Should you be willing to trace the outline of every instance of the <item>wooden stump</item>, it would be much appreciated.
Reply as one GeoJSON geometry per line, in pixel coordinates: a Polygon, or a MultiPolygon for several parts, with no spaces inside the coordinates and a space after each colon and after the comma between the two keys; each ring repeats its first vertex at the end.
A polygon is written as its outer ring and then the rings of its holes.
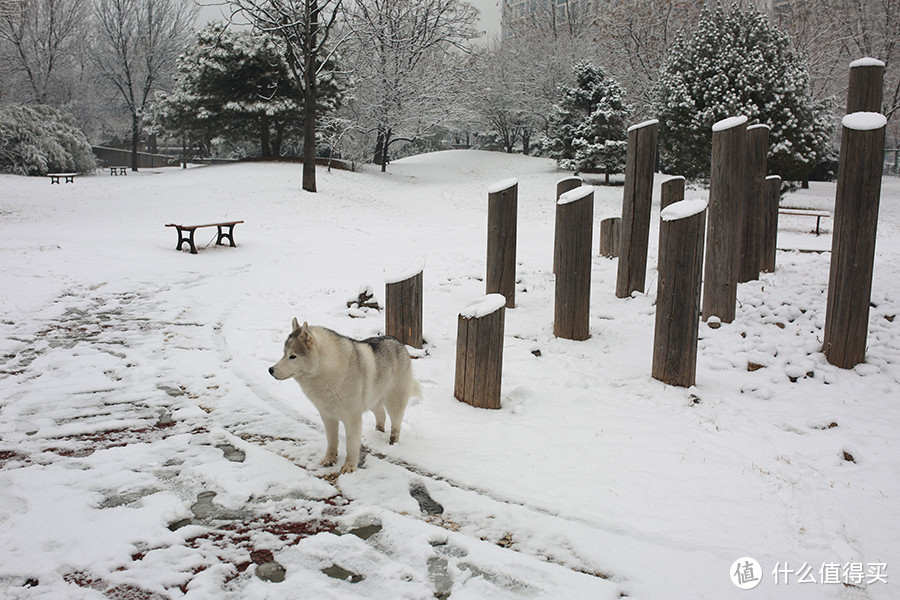
{"type": "Polygon", "coordinates": [[[709,203],[707,218],[707,248],[705,264],[703,290],[703,321],[713,316],[728,324],[734,320],[736,308],[736,291],[741,242],[741,214],[743,203],[745,180],[746,134],[746,117],[742,116],[722,120],[713,126],[709,203]]]}
{"type": "Polygon", "coordinates": [[[865,360],[868,322],[883,164],[886,118],[878,113],[862,112],[844,116],[835,205],[834,225],[823,350],[828,362],[842,368],[851,368],[865,360]]]}
{"type": "MultiPolygon", "coordinates": [[[[561,179],[557,182],[556,189],[556,202],[558,202],[561,196],[566,193],[581,186],[583,182],[582,178],[576,176],[572,176],[561,179]]],[[[553,273],[557,273],[558,259],[558,246],[561,239],[560,228],[559,205],[557,204],[555,212],[554,257],[553,255],[553,273]]]]}
{"type": "Polygon", "coordinates": [[[506,307],[515,308],[516,260],[517,218],[517,179],[508,179],[497,183],[488,189],[488,220],[486,294],[501,293],[506,299],[506,307]]]}
{"type": "Polygon", "coordinates": [[[758,279],[763,252],[763,244],[767,197],[765,185],[770,128],[766,125],[754,125],[747,128],[747,154],[745,174],[746,179],[744,201],[741,213],[742,219],[742,231],[739,263],[738,282],[745,282],[758,279]]]}
{"type": "Polygon", "coordinates": [[[765,195],[766,199],[760,269],[761,272],[774,272],[776,267],[776,251],[778,220],[778,210],[780,201],[782,180],[778,175],[767,177],[765,181],[765,195]]]}
{"type": "Polygon", "coordinates": [[[576,340],[586,340],[589,336],[589,325],[594,194],[592,187],[582,187],[563,194],[557,204],[560,227],[560,242],[558,246],[558,269],[556,275],[554,317],[554,336],[576,340]]]}
{"type": "Polygon", "coordinates": [[[847,114],[858,112],[871,112],[878,113],[882,112],[883,86],[885,63],[879,60],[871,58],[864,58],[851,62],[850,67],[849,82],[847,102],[847,114]]]}
{"type": "Polygon", "coordinates": [[[670,205],[684,200],[685,181],[685,177],[681,176],[675,176],[661,183],[660,210],[670,205]]]}
{"type": "Polygon", "coordinates": [[[700,294],[702,277],[706,200],[688,200],[670,204],[661,211],[658,266],[658,285],[652,367],[652,377],[671,385],[689,387],[695,384],[700,305],[700,294]]]}
{"type": "Polygon", "coordinates": [[[417,273],[413,274],[406,273],[386,278],[385,305],[385,333],[395,337],[405,344],[419,349],[423,348],[423,272],[420,267],[417,273]]]}
{"type": "Polygon", "coordinates": [[[616,297],[627,298],[635,291],[643,292],[645,287],[646,265],[649,239],[650,217],[657,145],[658,121],[652,120],[628,128],[625,183],[620,238],[619,260],[617,274],[616,297]]]}
{"type": "Polygon", "coordinates": [[[459,400],[476,407],[496,409],[501,408],[501,382],[506,298],[499,294],[490,294],[471,304],[459,314],[454,395],[459,400]]]}
{"type": "Polygon", "coordinates": [[[604,219],[600,223],[600,238],[599,247],[601,255],[609,258],[613,258],[619,256],[621,217],[613,217],[604,219]]]}

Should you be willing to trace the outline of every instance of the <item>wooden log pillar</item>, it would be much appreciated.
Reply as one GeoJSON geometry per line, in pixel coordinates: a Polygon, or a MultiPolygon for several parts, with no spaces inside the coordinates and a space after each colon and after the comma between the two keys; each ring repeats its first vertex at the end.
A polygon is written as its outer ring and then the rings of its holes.
{"type": "Polygon", "coordinates": [[[613,258],[619,256],[621,221],[621,217],[613,217],[604,219],[600,222],[599,247],[599,251],[601,255],[609,258],[613,258]]]}
{"type": "Polygon", "coordinates": [[[398,273],[385,278],[385,333],[396,338],[406,345],[419,349],[423,348],[423,270],[420,266],[415,273],[398,273]]]}
{"type": "Polygon", "coordinates": [[[589,185],[569,191],[562,195],[557,203],[560,226],[560,243],[558,247],[558,269],[556,274],[554,316],[554,336],[575,340],[586,340],[589,336],[590,291],[591,283],[593,216],[594,193],[589,185]]]}
{"type": "Polygon", "coordinates": [[[506,307],[515,308],[517,217],[517,192],[518,184],[516,179],[509,179],[498,182],[488,189],[488,219],[486,281],[486,294],[500,293],[506,298],[506,307]]]}
{"type": "Polygon", "coordinates": [[[847,104],[847,114],[859,112],[869,112],[880,113],[882,109],[884,72],[886,63],[873,58],[863,58],[850,63],[850,68],[847,104]]]}
{"type": "Polygon", "coordinates": [[[760,268],[760,272],[774,272],[776,267],[776,252],[778,221],[778,210],[780,201],[782,180],[780,176],[775,175],[765,178],[765,217],[763,227],[763,236],[760,268]]]}
{"type": "Polygon", "coordinates": [[[633,291],[643,292],[645,288],[646,265],[649,239],[650,217],[658,132],[658,120],[652,120],[632,126],[628,130],[625,182],[620,238],[619,260],[617,275],[616,296],[620,298],[630,297],[633,291]]]}
{"type": "Polygon", "coordinates": [[[871,112],[859,112],[844,116],[835,205],[834,225],[823,350],[828,362],[842,368],[851,368],[865,360],[868,322],[875,252],[876,234],[883,166],[886,120],[882,114],[871,112]]]}
{"type": "Polygon", "coordinates": [[[572,190],[582,186],[583,182],[582,177],[572,176],[561,179],[557,182],[556,189],[555,222],[554,245],[553,268],[553,273],[557,273],[558,259],[558,246],[561,241],[559,208],[558,201],[562,195],[572,190]]]}
{"type": "Polygon", "coordinates": [[[709,201],[707,217],[707,248],[704,274],[702,314],[704,322],[714,315],[726,324],[732,322],[735,316],[738,267],[739,263],[741,242],[741,212],[743,204],[745,180],[746,134],[747,117],[739,116],[718,121],[713,127],[709,201]]]}
{"type": "Polygon", "coordinates": [[[658,285],[652,367],[652,377],[671,385],[689,387],[695,384],[700,307],[700,303],[706,212],[707,202],[703,199],[682,201],[667,205],[661,212],[658,265],[658,285]]]}
{"type": "Polygon", "coordinates": [[[490,294],[471,304],[459,313],[454,394],[457,399],[475,407],[497,409],[501,408],[501,382],[506,298],[499,294],[490,294]]]}
{"type": "Polygon", "coordinates": [[[746,179],[744,201],[741,213],[742,221],[742,229],[738,277],[738,282],[746,282],[758,279],[763,252],[763,243],[766,214],[766,192],[765,183],[770,129],[768,125],[758,124],[746,128],[747,152],[745,174],[746,179]]]}
{"type": "Polygon", "coordinates": [[[660,210],[664,209],[669,205],[684,200],[685,181],[685,177],[681,176],[675,176],[661,183],[660,210]]]}

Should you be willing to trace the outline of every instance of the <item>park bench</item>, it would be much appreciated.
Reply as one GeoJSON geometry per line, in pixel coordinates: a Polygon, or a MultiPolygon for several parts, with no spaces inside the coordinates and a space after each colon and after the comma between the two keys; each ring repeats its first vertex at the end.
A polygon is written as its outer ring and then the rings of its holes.
{"type": "Polygon", "coordinates": [[[816,217],[816,225],[815,234],[820,236],[820,222],[823,217],[831,217],[831,213],[827,211],[805,209],[789,208],[779,208],[779,214],[786,215],[816,217]]]}
{"type": "Polygon", "coordinates": [[[51,181],[51,185],[55,183],[58,184],[60,183],[60,178],[63,178],[65,183],[74,183],[74,179],[77,173],[48,173],[47,175],[51,181]]]}
{"type": "Polygon", "coordinates": [[[129,167],[123,166],[109,166],[110,171],[110,175],[127,175],[127,168],[129,167]]]}
{"type": "Polygon", "coordinates": [[[217,227],[218,231],[216,245],[222,245],[223,241],[227,239],[231,247],[236,247],[233,236],[233,229],[236,224],[243,223],[243,219],[238,221],[222,222],[197,225],[183,225],[170,223],[165,225],[167,227],[175,227],[177,231],[178,241],[176,249],[180,251],[185,243],[188,243],[192,254],[197,254],[197,251],[194,240],[194,233],[196,229],[207,227],[217,227]]]}

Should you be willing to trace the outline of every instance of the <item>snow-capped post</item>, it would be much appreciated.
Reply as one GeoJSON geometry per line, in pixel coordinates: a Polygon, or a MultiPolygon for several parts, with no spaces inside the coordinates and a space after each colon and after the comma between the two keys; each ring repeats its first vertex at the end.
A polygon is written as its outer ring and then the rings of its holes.
{"type": "Polygon", "coordinates": [[[761,272],[774,272],[776,265],[776,249],[778,222],[778,211],[781,193],[781,187],[782,181],[780,176],[774,175],[766,177],[765,184],[765,219],[764,219],[760,269],[761,272]]]}
{"type": "Polygon", "coordinates": [[[500,294],[489,294],[472,303],[459,313],[454,394],[457,399],[478,408],[500,409],[501,405],[501,382],[506,298],[500,294]]]}
{"type": "Polygon", "coordinates": [[[616,297],[627,298],[635,291],[643,292],[645,287],[646,265],[649,239],[650,217],[658,133],[658,120],[651,120],[628,127],[625,178],[616,291],[616,297]]]}
{"type": "Polygon", "coordinates": [[[709,202],[707,218],[707,249],[703,282],[702,316],[704,321],[717,316],[721,322],[729,323],[734,320],[736,308],[736,292],[741,243],[741,216],[744,198],[746,146],[746,116],[736,116],[719,121],[713,125],[709,202]]]}
{"type": "Polygon", "coordinates": [[[850,70],[847,103],[847,114],[858,112],[869,112],[880,113],[882,109],[883,89],[883,83],[885,67],[885,62],[872,58],[863,58],[850,63],[850,70]]]}
{"type": "Polygon", "coordinates": [[[576,176],[572,176],[561,179],[557,182],[556,189],[556,202],[557,200],[555,219],[554,249],[553,264],[553,273],[557,273],[558,259],[558,247],[561,239],[560,228],[560,221],[558,201],[563,194],[581,186],[583,182],[582,178],[576,176]]]}
{"type": "Polygon", "coordinates": [[[619,256],[621,217],[613,217],[604,219],[600,223],[600,232],[599,251],[601,256],[612,258],[619,256]]]}
{"type": "Polygon", "coordinates": [[[658,284],[652,368],[652,377],[671,385],[689,387],[695,384],[704,239],[707,201],[702,199],[680,201],[669,205],[661,211],[658,263],[658,284]]]}
{"type": "Polygon", "coordinates": [[[488,217],[486,287],[486,294],[501,293],[506,299],[506,307],[515,308],[516,260],[517,220],[517,196],[518,182],[514,178],[501,181],[488,188],[488,217]]]}
{"type": "Polygon", "coordinates": [[[758,124],[747,127],[747,152],[745,173],[746,183],[742,212],[742,228],[738,282],[746,282],[758,279],[762,254],[762,245],[766,211],[766,194],[765,183],[770,129],[768,125],[758,124]]]}
{"type": "Polygon", "coordinates": [[[594,196],[592,186],[584,186],[564,193],[557,202],[557,214],[560,225],[560,241],[557,245],[558,251],[558,262],[555,287],[554,324],[554,336],[575,340],[586,340],[589,336],[589,323],[592,253],[593,212],[594,196]]]}
{"type": "Polygon", "coordinates": [[[661,183],[660,206],[661,210],[672,204],[684,200],[685,181],[685,177],[681,176],[675,176],[661,183]]]}
{"type": "Polygon", "coordinates": [[[834,213],[834,225],[823,348],[826,358],[830,363],[842,368],[851,368],[865,360],[868,322],[875,252],[876,234],[880,198],[886,125],[886,119],[882,114],[874,112],[857,112],[845,116],[842,121],[842,135],[834,213]]]}
{"type": "Polygon", "coordinates": [[[405,271],[387,274],[385,278],[385,333],[395,337],[403,343],[418,349],[423,348],[423,266],[420,262],[416,267],[405,271]]]}

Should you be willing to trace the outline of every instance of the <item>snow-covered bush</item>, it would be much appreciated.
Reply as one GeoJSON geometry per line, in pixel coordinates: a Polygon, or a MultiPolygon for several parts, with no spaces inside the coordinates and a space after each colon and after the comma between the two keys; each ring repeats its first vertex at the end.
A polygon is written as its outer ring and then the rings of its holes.
{"type": "Polygon", "coordinates": [[[791,182],[803,179],[827,152],[830,130],[826,107],[813,101],[810,89],[808,71],[800,56],[792,49],[788,36],[771,24],[766,16],[753,8],[742,10],[735,5],[727,12],[721,5],[712,13],[706,9],[692,37],[679,34],[662,73],[657,93],[657,112],[660,122],[659,137],[662,160],[668,172],[695,178],[709,177],[712,129],[714,123],[726,117],[744,115],[752,122],[770,125],[769,172],[791,182]]]}
{"type": "Polygon", "coordinates": [[[70,115],[45,105],[28,106],[0,103],[0,172],[27,175],[44,175],[50,172],[87,172],[96,168],[96,160],[90,145],[83,132],[79,129],[70,115]]]}
{"type": "Polygon", "coordinates": [[[626,155],[627,135],[626,122],[631,108],[624,102],[624,89],[600,68],[590,63],[583,62],[574,66],[575,84],[571,87],[561,85],[562,100],[554,105],[549,120],[548,137],[544,139],[543,145],[549,156],[556,159],[561,167],[577,170],[601,169],[607,175],[624,171],[626,155]]]}

